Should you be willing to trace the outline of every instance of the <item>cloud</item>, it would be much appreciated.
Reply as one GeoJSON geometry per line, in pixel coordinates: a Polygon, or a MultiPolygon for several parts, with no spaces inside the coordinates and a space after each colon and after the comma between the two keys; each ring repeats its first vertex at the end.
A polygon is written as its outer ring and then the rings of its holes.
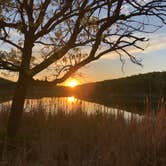
{"type": "MultiPolygon", "coordinates": [[[[157,35],[151,34],[154,35],[148,38],[150,39],[149,42],[143,43],[142,46],[144,49],[145,50],[140,50],[136,48],[132,47],[131,47],[127,49],[130,53],[131,54],[133,55],[144,54],[144,55],[154,52],[164,49],[166,49],[166,35],[164,33],[158,34],[157,35]]],[[[101,58],[108,59],[116,59],[120,57],[115,53],[109,53],[107,54],[101,58]]]]}
{"type": "Polygon", "coordinates": [[[166,38],[165,34],[160,34],[162,35],[154,36],[149,42],[149,46],[148,46],[146,50],[145,48],[145,53],[148,53],[157,51],[162,49],[166,49],[166,38]]]}

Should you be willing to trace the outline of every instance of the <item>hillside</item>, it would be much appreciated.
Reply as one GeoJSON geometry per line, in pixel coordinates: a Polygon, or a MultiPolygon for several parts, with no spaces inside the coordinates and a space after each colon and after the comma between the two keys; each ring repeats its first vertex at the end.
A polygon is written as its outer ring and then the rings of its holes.
{"type": "Polygon", "coordinates": [[[150,103],[151,105],[155,104],[155,105],[159,103],[162,97],[162,101],[166,96],[166,72],[154,72],[152,73],[142,74],[118,79],[108,80],[86,84],[77,87],[75,91],[75,95],[80,98],[100,103],[107,105],[115,106],[120,105],[128,107],[128,106],[141,107],[145,107],[145,103],[148,104],[150,103]]]}
{"type": "Polygon", "coordinates": [[[4,78],[0,78],[0,85],[3,85],[12,84],[15,83],[9,80],[4,78]]]}
{"type": "Polygon", "coordinates": [[[109,92],[106,90],[111,90],[111,93],[115,94],[128,93],[145,94],[161,94],[161,96],[164,89],[165,91],[166,85],[166,72],[152,72],[154,73],[149,73],[136,75],[128,77],[116,79],[108,80],[97,82],[86,84],[81,85],[80,88],[89,87],[94,87],[98,89],[103,90],[109,92]]]}
{"type": "MultiPolygon", "coordinates": [[[[111,106],[124,109],[129,110],[129,106],[133,111],[133,108],[138,110],[143,109],[148,105],[155,107],[159,105],[160,101],[165,102],[166,94],[166,72],[152,72],[154,73],[141,74],[123,78],[108,80],[97,82],[90,83],[81,85],[74,88],[74,89],[62,86],[56,86],[45,81],[37,81],[32,84],[29,89],[27,98],[35,98],[49,96],[69,96],[73,95],[81,99],[99,103],[104,105],[111,106]]],[[[0,78],[0,97],[7,96],[12,96],[14,89],[14,82],[4,79],[0,78]]]]}
{"type": "MultiPolygon", "coordinates": [[[[34,98],[49,97],[55,96],[59,97],[63,97],[72,95],[71,88],[66,87],[62,86],[56,86],[46,81],[35,81],[33,82],[32,82],[28,89],[27,98],[34,98]]],[[[12,98],[16,84],[16,83],[6,79],[2,78],[0,78],[0,102],[2,102],[12,98]]]]}

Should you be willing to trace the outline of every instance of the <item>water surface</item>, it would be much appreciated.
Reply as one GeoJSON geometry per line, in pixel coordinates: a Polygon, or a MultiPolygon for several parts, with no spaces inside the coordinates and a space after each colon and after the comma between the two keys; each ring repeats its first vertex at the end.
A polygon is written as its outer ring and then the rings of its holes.
{"type": "MultiPolygon", "coordinates": [[[[117,114],[121,114],[126,119],[137,118],[135,119],[140,119],[144,116],[138,115],[140,114],[133,113],[123,110],[115,108],[109,107],[110,106],[105,106],[101,104],[90,102],[78,99],[73,96],[69,96],[71,97],[46,97],[38,99],[26,99],[25,103],[24,110],[28,112],[30,111],[34,111],[43,110],[49,112],[53,112],[62,111],[68,113],[76,111],[82,111],[88,113],[86,114],[101,113],[108,113],[116,116],[117,114]]],[[[1,104],[0,105],[0,109],[4,109],[2,107],[10,107],[11,103],[11,101],[8,101],[1,104]]],[[[9,110],[11,108],[7,109],[9,110]]]]}

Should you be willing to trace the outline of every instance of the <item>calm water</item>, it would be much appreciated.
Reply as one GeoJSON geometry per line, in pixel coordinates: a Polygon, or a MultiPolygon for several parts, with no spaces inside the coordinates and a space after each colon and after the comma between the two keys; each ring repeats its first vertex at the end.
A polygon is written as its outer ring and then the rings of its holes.
{"type": "MultiPolygon", "coordinates": [[[[140,119],[142,118],[142,116],[138,114],[127,112],[127,111],[109,107],[99,104],[85,101],[78,99],[73,96],[69,97],[50,97],[38,99],[28,99],[26,100],[24,109],[28,112],[32,110],[42,109],[49,112],[63,111],[68,112],[80,111],[84,111],[88,114],[104,112],[115,115],[119,114],[123,115],[125,119],[129,119],[133,118],[140,119]]],[[[1,104],[0,105],[0,109],[2,109],[2,107],[10,107],[11,103],[11,101],[8,101],[1,104]]]]}

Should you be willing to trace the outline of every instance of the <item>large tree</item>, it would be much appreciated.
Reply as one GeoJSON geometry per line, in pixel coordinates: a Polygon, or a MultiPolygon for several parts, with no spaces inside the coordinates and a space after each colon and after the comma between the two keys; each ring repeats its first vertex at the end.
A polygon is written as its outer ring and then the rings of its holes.
{"type": "Polygon", "coordinates": [[[0,51],[0,69],[18,73],[18,79],[12,103],[7,130],[9,137],[14,137],[18,130],[20,123],[25,99],[28,87],[30,84],[38,75],[51,76],[52,81],[56,84],[64,81],[79,69],[89,63],[98,59],[106,54],[110,53],[119,54],[121,61],[124,56],[128,56],[133,63],[140,64],[140,61],[133,55],[129,52],[131,48],[143,49],[140,43],[148,40],[143,36],[146,33],[153,32],[158,29],[161,25],[154,25],[154,17],[157,23],[165,24],[166,10],[166,0],[5,0],[0,2],[0,40],[8,45],[7,51],[0,51]]]}

